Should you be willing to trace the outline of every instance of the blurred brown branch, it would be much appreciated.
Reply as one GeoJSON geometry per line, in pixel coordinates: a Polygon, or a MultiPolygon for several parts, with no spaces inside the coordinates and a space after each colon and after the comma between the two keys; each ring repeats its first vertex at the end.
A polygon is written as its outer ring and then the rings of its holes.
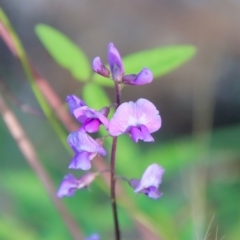
{"type": "Polygon", "coordinates": [[[83,237],[79,228],[76,222],[70,214],[60,199],[55,196],[56,190],[49,175],[45,170],[43,166],[37,156],[37,154],[33,146],[24,131],[21,125],[16,117],[13,112],[9,109],[1,95],[0,96],[0,112],[5,123],[9,131],[13,137],[26,160],[34,171],[42,183],[49,195],[52,201],[56,207],[69,230],[74,240],[79,240],[83,238],[83,237]]]}

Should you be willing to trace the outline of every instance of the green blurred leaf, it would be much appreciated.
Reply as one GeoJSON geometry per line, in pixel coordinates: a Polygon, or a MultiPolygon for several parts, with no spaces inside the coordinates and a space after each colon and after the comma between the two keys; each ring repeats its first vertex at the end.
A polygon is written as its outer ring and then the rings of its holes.
{"type": "Polygon", "coordinates": [[[0,238],[6,240],[16,239],[33,240],[40,240],[33,228],[32,228],[29,226],[24,226],[22,222],[20,219],[16,219],[16,217],[9,214],[5,216],[1,216],[0,221],[0,238]]]}
{"type": "Polygon", "coordinates": [[[38,24],[35,28],[36,33],[39,38],[49,53],[58,64],[65,68],[69,70],[76,79],[80,81],[85,81],[89,79],[91,73],[91,69],[87,58],[83,51],[65,35],[59,31],[47,25],[43,24],[38,24]]]}
{"type": "MultiPolygon", "coordinates": [[[[196,47],[189,45],[181,45],[177,46],[171,46],[156,48],[152,49],[131,54],[123,58],[124,67],[125,69],[125,73],[128,74],[136,73],[140,72],[143,67],[147,67],[152,71],[155,78],[162,76],[172,71],[184,63],[192,57],[193,57],[196,52],[196,47]]],[[[109,81],[97,74],[94,74],[93,80],[97,83],[106,86],[113,86],[113,82],[109,81]]]]}
{"type": "Polygon", "coordinates": [[[86,83],[83,89],[83,98],[84,100],[87,104],[88,105],[96,109],[100,109],[104,107],[105,106],[109,106],[111,102],[104,90],[103,88],[95,84],[91,83],[86,83]]]}

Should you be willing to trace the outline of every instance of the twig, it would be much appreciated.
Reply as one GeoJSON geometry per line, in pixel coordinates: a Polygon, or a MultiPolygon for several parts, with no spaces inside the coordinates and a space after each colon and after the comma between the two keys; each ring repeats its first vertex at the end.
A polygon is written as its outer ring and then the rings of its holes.
{"type": "Polygon", "coordinates": [[[8,129],[15,140],[19,148],[26,160],[32,168],[42,183],[49,195],[52,201],[56,207],[67,226],[74,240],[78,240],[82,239],[82,235],[80,230],[77,224],[66,208],[60,200],[55,196],[56,190],[51,179],[40,162],[37,156],[36,152],[34,148],[14,114],[7,106],[0,94],[0,112],[5,123],[8,129]]]}
{"type": "Polygon", "coordinates": [[[0,78],[0,89],[8,96],[10,100],[24,112],[25,112],[34,116],[43,117],[43,118],[45,117],[43,113],[32,107],[28,104],[23,103],[13,95],[9,89],[3,81],[1,81],[2,79],[0,78]]]}
{"type": "Polygon", "coordinates": [[[208,236],[208,231],[209,233],[210,228],[215,216],[213,214],[213,217],[212,217],[208,227],[207,231],[203,240],[206,240],[208,236]]]}

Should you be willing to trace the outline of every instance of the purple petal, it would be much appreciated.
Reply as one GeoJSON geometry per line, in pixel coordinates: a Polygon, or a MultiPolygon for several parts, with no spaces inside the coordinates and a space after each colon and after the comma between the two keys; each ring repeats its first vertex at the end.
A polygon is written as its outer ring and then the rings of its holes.
{"type": "Polygon", "coordinates": [[[147,127],[143,125],[140,126],[140,127],[142,135],[142,140],[146,142],[153,142],[154,140],[152,136],[150,134],[147,127]]]}
{"type": "Polygon", "coordinates": [[[73,114],[73,111],[77,108],[84,106],[86,106],[85,102],[76,96],[74,95],[68,95],[66,98],[66,100],[68,104],[70,111],[71,114],[73,114]]]}
{"type": "Polygon", "coordinates": [[[159,112],[153,104],[149,101],[145,99],[142,98],[136,101],[137,116],[139,125],[145,125],[150,133],[152,133],[158,130],[161,126],[161,118],[159,114],[159,112]]]}
{"type": "Polygon", "coordinates": [[[100,57],[95,57],[93,61],[92,66],[93,71],[105,77],[109,77],[110,73],[109,69],[106,68],[102,63],[100,57]]]}
{"type": "Polygon", "coordinates": [[[105,114],[109,114],[107,112],[107,110],[102,110],[102,112],[100,112],[101,110],[99,112],[95,112],[96,117],[100,120],[100,121],[106,128],[107,130],[109,126],[109,121],[105,115],[105,114]]]}
{"type": "Polygon", "coordinates": [[[153,75],[151,71],[147,68],[143,68],[141,72],[139,72],[134,80],[135,81],[131,84],[134,85],[143,85],[151,83],[153,79],[153,75]]]}
{"type": "Polygon", "coordinates": [[[145,99],[139,99],[136,103],[132,102],[124,103],[119,106],[116,111],[109,123],[109,133],[113,136],[117,136],[121,134],[130,131],[134,131],[130,133],[134,141],[137,141],[137,139],[141,139],[145,141],[154,141],[150,134],[151,133],[156,131],[160,128],[161,124],[161,119],[158,111],[154,105],[149,101],[145,99]],[[136,129],[132,129],[132,127],[138,127],[141,131],[141,135],[136,129]]]}
{"type": "Polygon", "coordinates": [[[135,127],[131,127],[129,131],[131,137],[133,141],[137,143],[139,139],[140,140],[143,140],[142,134],[139,128],[135,127]]]}
{"type": "Polygon", "coordinates": [[[110,108],[108,107],[104,107],[98,111],[105,116],[106,117],[107,117],[110,111],[110,108]]]}
{"type": "Polygon", "coordinates": [[[129,132],[131,137],[134,142],[138,142],[138,140],[142,140],[146,142],[153,142],[154,140],[152,136],[150,134],[148,130],[145,125],[141,125],[138,127],[130,127],[130,128],[129,132]]]}
{"type": "Polygon", "coordinates": [[[95,154],[91,154],[87,152],[80,152],[82,153],[77,153],[72,160],[69,166],[69,169],[76,169],[89,170],[91,168],[91,164],[90,160],[95,156],[97,155],[95,154]]]}
{"type": "Polygon", "coordinates": [[[72,196],[74,194],[78,187],[78,180],[71,174],[69,174],[65,176],[58,190],[57,195],[60,198],[64,196],[72,196]]]}
{"type": "Polygon", "coordinates": [[[129,185],[133,188],[135,189],[139,186],[140,180],[136,179],[132,179],[129,181],[129,185]]]}
{"type": "Polygon", "coordinates": [[[157,189],[159,188],[154,187],[150,187],[141,191],[143,193],[149,197],[155,199],[157,199],[161,197],[162,195],[162,193],[157,189]]]}
{"type": "Polygon", "coordinates": [[[96,234],[93,234],[90,236],[84,239],[85,240],[100,240],[100,236],[99,235],[95,233],[96,234]]]}
{"type": "Polygon", "coordinates": [[[143,68],[137,75],[135,74],[128,75],[124,75],[122,79],[123,81],[123,83],[130,85],[144,85],[152,82],[153,78],[153,75],[151,71],[147,68],[143,68]]]}
{"type": "Polygon", "coordinates": [[[136,111],[136,107],[134,102],[127,102],[122,104],[117,108],[117,109],[115,113],[109,123],[109,133],[113,136],[117,136],[123,133],[125,133],[129,130],[131,126],[137,126],[138,122],[136,111]]]}
{"type": "Polygon", "coordinates": [[[101,123],[98,119],[90,119],[86,121],[85,122],[82,126],[82,128],[86,131],[90,133],[94,133],[98,131],[101,123]]]}
{"type": "Polygon", "coordinates": [[[80,122],[83,123],[89,118],[95,118],[95,110],[88,108],[90,107],[85,106],[83,107],[81,107],[74,110],[73,113],[74,117],[80,122]]]}
{"type": "Polygon", "coordinates": [[[124,74],[124,70],[121,57],[118,51],[115,47],[113,43],[109,43],[108,48],[108,60],[110,67],[112,75],[113,80],[117,81],[121,81],[124,74]]]}
{"type": "Polygon", "coordinates": [[[108,129],[109,122],[107,118],[104,114],[107,114],[107,110],[105,110],[105,108],[98,111],[95,110],[87,107],[86,106],[84,107],[78,108],[74,110],[73,114],[78,121],[84,124],[83,128],[90,133],[97,132],[101,123],[108,129]],[[96,120],[95,119],[100,121],[92,123],[96,125],[89,126],[86,128],[87,125],[91,123],[92,120],[96,120]],[[103,111],[101,112],[100,112],[101,110],[103,111]]]}
{"type": "Polygon", "coordinates": [[[124,84],[135,85],[131,83],[135,82],[134,81],[137,75],[135,74],[131,74],[129,75],[124,75],[122,79],[122,80],[124,84]]]}
{"type": "Polygon", "coordinates": [[[135,192],[140,192],[144,189],[146,189],[150,187],[153,187],[158,188],[158,187],[162,180],[162,177],[164,173],[164,169],[160,166],[157,164],[152,164],[146,169],[140,181],[139,187],[135,189],[135,192]]]}
{"type": "Polygon", "coordinates": [[[87,134],[81,131],[78,131],[70,133],[67,139],[68,144],[72,147],[75,152],[80,152],[78,153],[85,151],[89,153],[98,153],[103,156],[105,156],[107,153],[105,149],[98,143],[92,138],[87,134]]]}

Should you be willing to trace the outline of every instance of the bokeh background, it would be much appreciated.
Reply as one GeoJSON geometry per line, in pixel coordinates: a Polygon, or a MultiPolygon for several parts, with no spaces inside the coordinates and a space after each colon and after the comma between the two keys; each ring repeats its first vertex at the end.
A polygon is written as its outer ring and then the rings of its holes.
{"type": "MultiPolygon", "coordinates": [[[[74,79],[71,74],[54,62],[39,40],[34,30],[36,24],[41,23],[48,24],[58,29],[68,36],[83,50],[90,60],[99,55],[105,63],[107,59],[107,45],[112,40],[123,56],[142,50],[168,45],[189,44],[196,46],[197,54],[181,67],[143,87],[128,87],[123,90],[122,101],[136,100],[141,97],[147,98],[155,104],[160,111],[163,122],[161,130],[153,135],[156,140],[154,144],[133,144],[126,135],[121,137],[117,155],[117,169],[119,174],[128,177],[139,177],[149,163],[156,162],[164,167],[166,171],[162,185],[163,197],[156,201],[143,196],[136,197],[128,186],[122,185],[125,193],[121,198],[119,210],[123,239],[158,239],[167,240],[188,239],[205,240],[216,239],[237,240],[240,235],[240,110],[240,33],[238,26],[240,19],[240,0],[234,0],[182,0],[120,1],[54,0],[50,1],[36,0],[15,1],[11,0],[0,0],[0,5],[7,15],[20,38],[31,62],[40,74],[44,77],[64,104],[66,94],[81,94],[82,83],[74,79]]],[[[32,240],[73,239],[55,205],[51,200],[44,186],[29,165],[1,117],[0,119],[0,239],[7,240],[19,239],[32,240]]],[[[57,188],[66,173],[71,154],[63,145],[50,123],[43,115],[20,63],[11,53],[1,38],[0,41],[0,70],[1,94],[17,118],[34,147],[42,164],[57,188]],[[35,114],[21,110],[23,105],[33,108],[35,114]]],[[[108,190],[103,181],[99,178],[91,187],[91,191],[78,191],[74,197],[61,200],[76,221],[84,237],[96,231],[105,239],[113,239],[112,217],[108,190]]],[[[105,90],[114,102],[114,90],[106,87],[105,90]]],[[[65,129],[66,137],[69,130],[65,129]]]]}

